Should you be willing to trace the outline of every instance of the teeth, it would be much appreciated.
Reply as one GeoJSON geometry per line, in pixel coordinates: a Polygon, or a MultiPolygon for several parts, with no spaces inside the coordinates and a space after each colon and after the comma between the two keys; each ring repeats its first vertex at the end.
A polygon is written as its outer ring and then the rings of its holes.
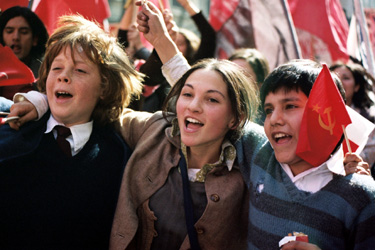
{"type": "Polygon", "coordinates": [[[284,137],[288,136],[287,135],[283,133],[279,133],[273,136],[275,137],[273,138],[278,139],[284,137]]]}
{"type": "Polygon", "coordinates": [[[64,96],[71,96],[71,94],[67,92],[57,92],[56,95],[57,97],[64,96]]]}
{"type": "Polygon", "coordinates": [[[187,118],[186,120],[191,123],[201,124],[202,123],[197,120],[192,118],[187,118]]]}

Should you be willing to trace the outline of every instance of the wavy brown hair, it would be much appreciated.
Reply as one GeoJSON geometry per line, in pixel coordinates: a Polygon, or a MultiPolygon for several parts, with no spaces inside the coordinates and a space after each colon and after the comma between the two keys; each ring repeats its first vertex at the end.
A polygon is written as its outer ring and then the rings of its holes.
{"type": "Polygon", "coordinates": [[[102,125],[118,120],[124,109],[131,101],[132,95],[139,96],[142,90],[142,86],[141,81],[142,77],[131,65],[128,58],[121,45],[117,42],[116,38],[110,36],[106,33],[95,23],[77,15],[63,16],[59,18],[59,26],[50,37],[47,43],[47,48],[44,60],[39,71],[38,87],[41,92],[46,93],[46,81],[51,68],[51,65],[56,56],[63,50],[67,48],[71,48],[73,61],[74,61],[74,50],[83,51],[91,62],[99,66],[99,71],[101,75],[101,86],[103,90],[102,98],[99,99],[92,115],[92,119],[102,125]]]}

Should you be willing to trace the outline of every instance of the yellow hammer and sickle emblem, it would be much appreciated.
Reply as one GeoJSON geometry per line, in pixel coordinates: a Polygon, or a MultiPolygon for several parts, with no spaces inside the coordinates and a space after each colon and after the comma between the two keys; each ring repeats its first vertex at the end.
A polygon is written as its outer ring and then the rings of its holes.
{"type": "Polygon", "coordinates": [[[335,122],[337,121],[335,121],[332,123],[331,115],[330,114],[332,110],[332,108],[331,107],[325,108],[324,112],[322,113],[327,114],[328,118],[328,125],[325,124],[322,120],[320,114],[319,115],[319,123],[322,128],[326,130],[328,130],[330,131],[330,135],[333,135],[333,129],[335,126],[335,122]]]}

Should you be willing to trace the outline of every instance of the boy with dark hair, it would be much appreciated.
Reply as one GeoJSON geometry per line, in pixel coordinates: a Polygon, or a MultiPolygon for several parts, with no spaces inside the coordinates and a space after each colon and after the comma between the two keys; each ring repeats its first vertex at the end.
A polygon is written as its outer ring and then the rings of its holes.
{"type": "MultiPolygon", "coordinates": [[[[301,247],[309,247],[304,249],[317,249],[317,246],[323,249],[372,249],[375,243],[375,232],[374,228],[375,214],[375,183],[371,176],[355,174],[346,176],[340,155],[341,149],[337,146],[325,162],[319,166],[314,166],[301,158],[296,154],[301,124],[307,101],[314,83],[322,68],[319,64],[309,60],[299,60],[282,65],[275,69],[266,79],[261,89],[261,103],[266,116],[264,124],[264,129],[269,141],[263,145],[250,162],[239,158],[239,162],[244,162],[243,169],[250,167],[250,201],[248,249],[276,249],[280,240],[289,233],[300,232],[307,234],[310,243],[296,242],[287,243],[282,249],[302,249],[301,247]]],[[[344,92],[341,83],[336,76],[335,83],[344,99],[344,92]]]]}

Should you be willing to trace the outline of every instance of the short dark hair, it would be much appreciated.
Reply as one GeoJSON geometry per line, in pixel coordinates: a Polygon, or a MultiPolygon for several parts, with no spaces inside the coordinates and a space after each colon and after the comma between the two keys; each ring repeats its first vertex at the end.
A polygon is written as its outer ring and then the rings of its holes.
{"type": "Polygon", "coordinates": [[[46,28],[44,24],[38,16],[32,11],[28,7],[15,6],[5,10],[4,12],[1,12],[0,19],[0,44],[5,45],[3,37],[3,31],[5,27],[9,20],[19,16],[23,16],[29,25],[31,29],[33,38],[37,37],[38,41],[37,45],[32,47],[30,54],[31,57],[40,58],[44,55],[46,48],[45,46],[49,36],[46,28]]]}
{"type": "MultiPolygon", "coordinates": [[[[274,69],[265,80],[260,90],[260,98],[262,107],[264,106],[265,98],[270,92],[274,93],[283,88],[286,92],[294,90],[298,92],[298,91],[302,91],[308,98],[311,91],[313,85],[315,81],[322,69],[322,65],[314,61],[306,59],[297,59],[281,65],[274,69]]],[[[336,74],[331,74],[336,85],[344,101],[346,101],[345,95],[345,91],[342,84],[340,80],[336,74]]]]}

